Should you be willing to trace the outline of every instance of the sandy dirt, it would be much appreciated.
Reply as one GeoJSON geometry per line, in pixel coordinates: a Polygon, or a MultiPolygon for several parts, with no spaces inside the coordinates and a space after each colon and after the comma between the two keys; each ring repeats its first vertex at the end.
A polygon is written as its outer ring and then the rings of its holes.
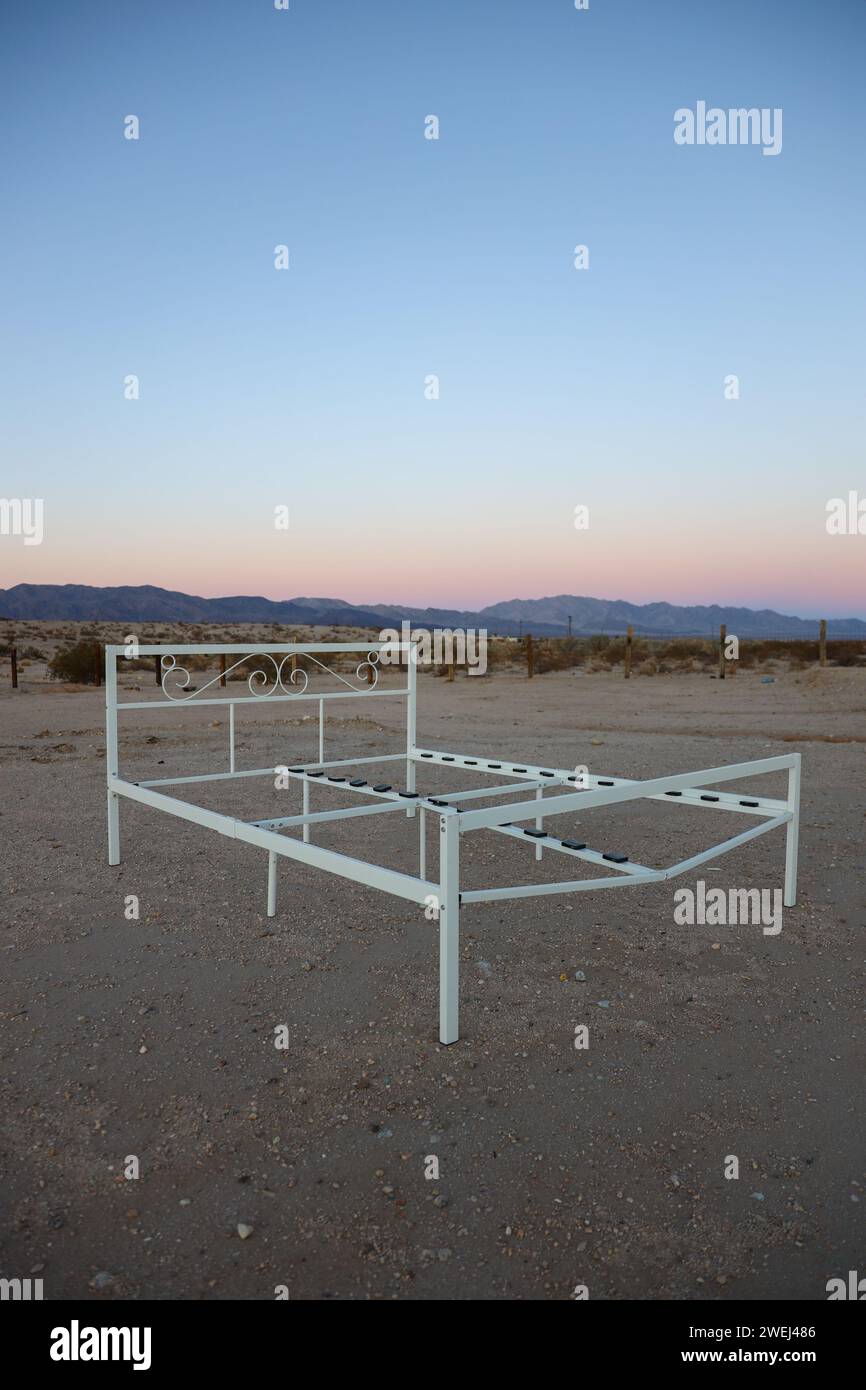
{"type": "MultiPolygon", "coordinates": [[[[103,693],[30,683],[0,692],[3,789],[0,843],[5,882],[2,935],[2,1274],[43,1277],[46,1298],[272,1299],[281,1284],[293,1299],[569,1299],[579,1284],[595,1299],[825,1299],[826,1280],[866,1266],[863,1140],[863,929],[866,924],[866,671],[830,669],[720,680],[697,674],[622,681],[620,673],[419,681],[419,744],[641,778],[798,750],[803,756],[800,897],[775,939],[756,926],[677,926],[673,890],[702,877],[711,887],[781,887],[785,832],[773,832],[671,885],[463,907],[461,1042],[438,1045],[437,927],[410,903],[283,861],[276,919],[265,917],[266,854],[130,802],[121,803],[122,865],[106,860],[103,693]],[[574,1050],[577,1025],[589,1025],[590,1048],[574,1050]],[[274,1048],[274,1027],[288,1025],[288,1051],[274,1048]],[[140,898],[140,920],[123,915],[129,894],[140,898]],[[724,1178],[726,1156],[739,1157],[739,1179],[724,1178]],[[123,1176],[130,1155],[139,1159],[139,1179],[123,1176]],[[428,1155],[438,1159],[439,1180],[425,1177],[428,1155]]],[[[743,817],[649,802],[556,821],[555,831],[662,866],[745,828],[743,817]]],[[[121,772],[132,779],[213,770],[227,765],[225,710],[152,711],[121,716],[121,772]]],[[[238,714],[238,765],[255,768],[316,758],[316,723],[279,704],[238,714]]],[[[481,832],[462,841],[464,887],[554,880],[566,860],[481,832]]],[[[418,820],[380,816],[316,829],[317,843],[417,873],[418,820]]],[[[401,702],[381,700],[328,721],[328,757],[397,752],[401,702]]],[[[300,792],[254,778],[175,790],[178,795],[249,820],[300,811],[300,792]]],[[[477,784],[470,776],[423,768],[419,788],[439,792],[477,784]]],[[[313,793],[313,810],[345,804],[346,793],[324,788],[313,793]]],[[[401,763],[361,769],[402,786],[401,763]]],[[[778,774],[745,788],[783,795],[778,774]]],[[[430,818],[429,867],[435,873],[437,826],[430,818]]]]}

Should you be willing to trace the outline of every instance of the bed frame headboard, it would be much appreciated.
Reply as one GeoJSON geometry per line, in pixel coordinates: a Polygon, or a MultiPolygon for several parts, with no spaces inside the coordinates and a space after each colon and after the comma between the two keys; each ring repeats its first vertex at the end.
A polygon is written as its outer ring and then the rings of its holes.
{"type": "Polygon", "coordinates": [[[325,761],[324,737],[326,701],[403,697],[406,701],[406,735],[407,786],[414,790],[416,723],[417,643],[410,641],[361,641],[342,643],[306,643],[105,645],[106,747],[108,776],[118,776],[118,715],[124,711],[181,709],[196,706],[229,706],[229,775],[235,774],[235,706],[317,701],[319,713],[319,761],[325,761]],[[160,697],[143,700],[118,700],[118,660],[152,657],[160,658],[160,697]],[[191,674],[179,658],[204,655],[225,658],[225,667],[190,690],[191,674]],[[391,659],[406,659],[405,682],[385,689],[379,686],[383,652],[391,659]],[[350,678],[319,660],[320,655],[339,653],[362,656],[350,678]],[[244,693],[231,694],[222,683],[254,657],[260,660],[240,686],[244,693]],[[292,659],[303,657],[312,669],[307,670],[292,659]]]}

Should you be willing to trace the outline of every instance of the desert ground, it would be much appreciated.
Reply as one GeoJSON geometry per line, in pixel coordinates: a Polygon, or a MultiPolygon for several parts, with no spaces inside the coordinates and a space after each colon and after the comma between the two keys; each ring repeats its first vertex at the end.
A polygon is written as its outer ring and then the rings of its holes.
{"type": "MultiPolygon", "coordinates": [[[[866,921],[866,669],[743,670],[724,682],[698,670],[624,681],[619,671],[419,679],[419,744],[642,778],[799,750],[803,758],[799,901],[775,938],[755,926],[677,926],[672,892],[702,877],[711,887],[780,888],[785,834],[777,830],[675,882],[628,890],[466,906],[461,913],[461,1041],[447,1049],[438,1044],[438,927],[411,904],[286,861],[280,865],[277,917],[266,918],[266,854],[127,801],[121,802],[122,865],[106,863],[104,691],[49,683],[34,661],[13,693],[5,666],[0,683],[3,899],[0,1041],[2,1061],[3,1276],[42,1277],[46,1299],[273,1299],[281,1285],[292,1299],[570,1299],[581,1284],[593,1299],[824,1300],[826,1280],[864,1267],[863,932],[866,921]],[[575,1027],[589,1025],[589,1048],[574,1049],[575,1027]],[[128,895],[139,897],[139,920],[124,916],[128,895]],[[288,1050],[273,1045],[280,1024],[288,1025],[288,1050]],[[729,1155],[739,1158],[739,1179],[724,1177],[729,1155]]],[[[121,772],[133,780],[226,767],[226,710],[166,710],[147,671],[124,676],[124,694],[154,700],[154,709],[121,716],[121,772]]],[[[554,829],[654,866],[672,862],[744,828],[742,817],[648,802],[563,818],[554,829]]],[[[291,764],[318,756],[311,706],[238,709],[238,766],[291,764]]],[[[467,887],[563,878],[562,860],[495,834],[477,833],[461,846],[467,887]]],[[[317,827],[315,842],[417,873],[418,821],[399,814],[317,827]]],[[[326,757],[374,756],[400,750],[402,701],[346,702],[327,723],[326,757]]],[[[172,793],[249,820],[300,811],[300,792],[252,779],[175,788],[172,793]]],[[[418,788],[434,794],[474,784],[472,777],[422,767],[418,788]]],[[[346,804],[334,787],[313,792],[313,810],[346,804]]],[[[397,763],[362,768],[401,785],[397,763]]],[[[745,786],[782,796],[782,775],[745,786]]],[[[431,817],[428,871],[436,873],[436,827],[431,817]]]]}

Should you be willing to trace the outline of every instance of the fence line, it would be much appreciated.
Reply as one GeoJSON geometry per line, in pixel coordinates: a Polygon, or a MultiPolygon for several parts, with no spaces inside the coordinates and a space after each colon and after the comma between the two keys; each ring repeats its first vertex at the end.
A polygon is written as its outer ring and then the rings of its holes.
{"type": "MultiPolygon", "coordinates": [[[[624,677],[628,680],[632,672],[633,648],[636,639],[654,643],[688,641],[718,642],[719,665],[718,674],[720,680],[736,672],[736,659],[726,657],[727,625],[722,623],[717,636],[713,633],[695,632],[690,633],[650,630],[635,631],[634,625],[628,624],[625,630],[584,632],[535,637],[528,631],[521,636],[490,633],[491,638],[514,642],[516,656],[522,647],[528,678],[532,678],[536,672],[536,654],[534,641],[588,643],[597,638],[622,639],[624,643],[623,661],[624,677]]],[[[768,633],[734,633],[740,644],[781,642],[816,643],[819,666],[826,666],[828,658],[828,642],[862,643],[866,650],[866,636],[852,636],[834,633],[828,638],[828,620],[821,618],[818,622],[817,636],[787,630],[768,633]]],[[[5,649],[11,658],[11,689],[19,689],[19,650],[13,639],[5,649]]],[[[94,685],[101,686],[103,668],[101,654],[92,673],[94,685]]],[[[452,655],[446,666],[448,682],[453,682],[458,665],[452,655]]],[[[154,678],[157,685],[162,681],[159,657],[154,660],[154,678]]],[[[222,656],[219,685],[224,686],[226,682],[225,656],[222,656]]],[[[367,670],[368,681],[372,678],[372,670],[367,670]]],[[[296,658],[292,658],[292,665],[295,670],[296,658]]],[[[419,628],[423,632],[431,629],[419,628]]]]}

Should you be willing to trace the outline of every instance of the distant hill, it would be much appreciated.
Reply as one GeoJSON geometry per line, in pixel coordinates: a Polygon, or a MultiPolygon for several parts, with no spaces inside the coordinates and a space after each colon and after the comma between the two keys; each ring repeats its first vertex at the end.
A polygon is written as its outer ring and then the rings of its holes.
{"type": "MultiPolygon", "coordinates": [[[[276,601],[257,596],[205,598],[147,585],[107,587],[20,584],[0,592],[0,618],[16,620],[42,620],[142,622],[308,624],[375,628],[394,627],[406,620],[417,626],[486,628],[491,634],[512,635],[529,632],[539,636],[562,636],[568,632],[569,616],[574,636],[598,633],[621,634],[630,623],[637,633],[649,636],[711,635],[723,623],[738,637],[815,637],[818,622],[772,611],[720,606],[679,606],[661,602],[639,605],[624,601],[565,595],[536,599],[515,599],[491,605],[479,611],[413,607],[390,604],[353,605],[337,598],[299,597],[276,601]]],[[[866,638],[866,620],[848,618],[828,620],[828,631],[831,636],[866,638]]]]}

